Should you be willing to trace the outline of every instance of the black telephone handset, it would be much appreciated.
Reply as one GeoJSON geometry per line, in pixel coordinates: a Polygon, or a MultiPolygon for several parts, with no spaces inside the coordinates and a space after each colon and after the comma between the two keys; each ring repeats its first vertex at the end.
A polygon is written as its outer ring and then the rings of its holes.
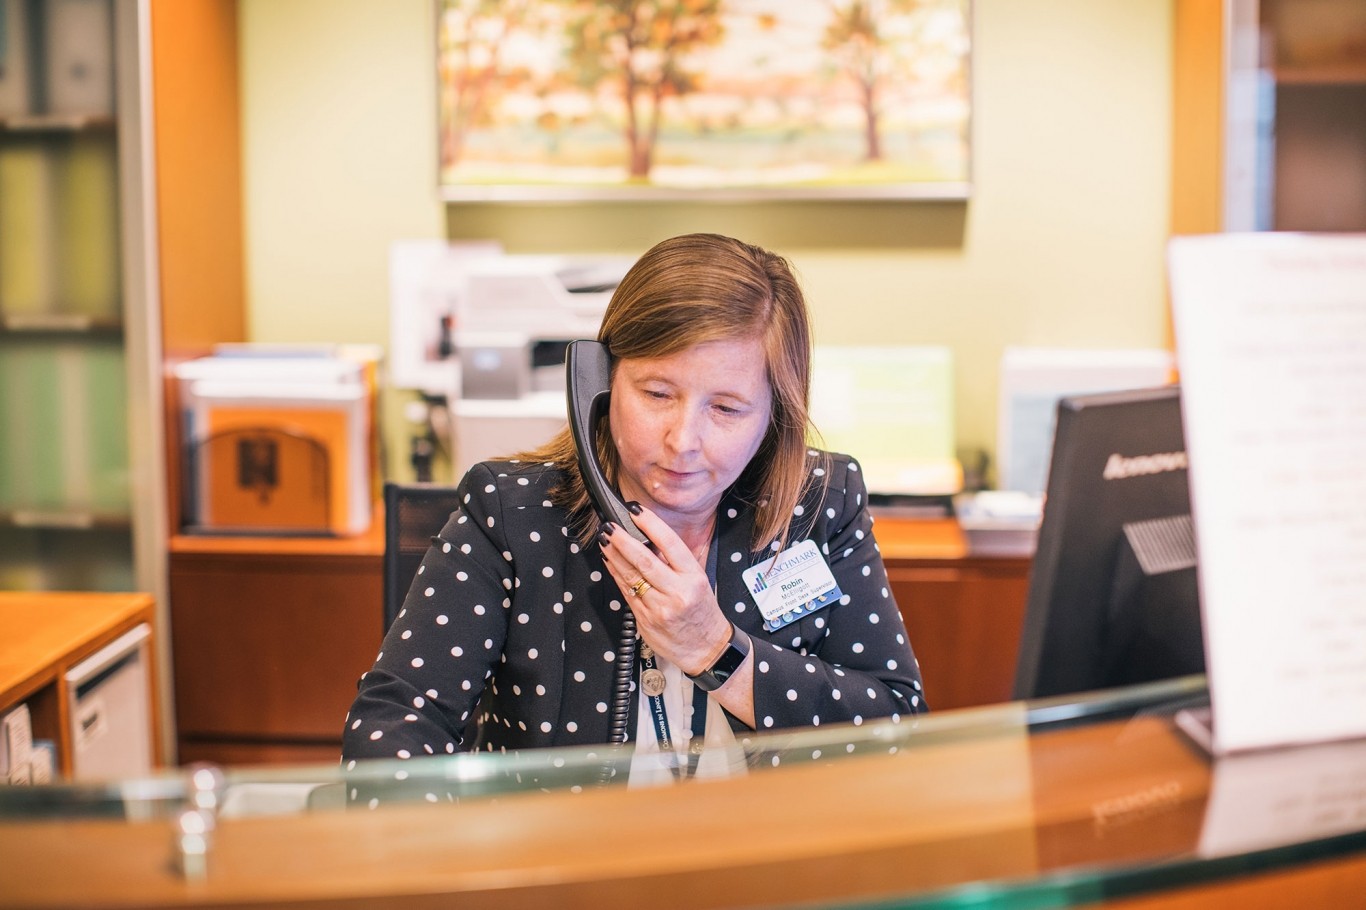
{"type": "Polygon", "coordinates": [[[591,500],[601,521],[613,523],[653,550],[655,546],[634,523],[630,511],[606,477],[598,457],[595,441],[595,429],[610,398],[611,360],[607,347],[596,341],[578,340],[567,345],[566,358],[569,424],[578,455],[580,471],[591,500]]]}
{"type": "MultiPolygon", "coordinates": [[[[653,545],[634,523],[630,512],[607,479],[598,457],[595,442],[595,429],[610,397],[611,359],[606,346],[595,341],[577,340],[567,345],[566,360],[569,422],[578,457],[581,475],[600,520],[613,522],[626,533],[655,550],[653,545]]],[[[635,618],[628,602],[623,612],[619,643],[615,653],[609,735],[609,742],[623,744],[629,740],[631,724],[631,684],[635,674],[638,643],[635,618]]],[[[602,771],[603,784],[615,773],[610,764],[605,764],[602,771]]]]}

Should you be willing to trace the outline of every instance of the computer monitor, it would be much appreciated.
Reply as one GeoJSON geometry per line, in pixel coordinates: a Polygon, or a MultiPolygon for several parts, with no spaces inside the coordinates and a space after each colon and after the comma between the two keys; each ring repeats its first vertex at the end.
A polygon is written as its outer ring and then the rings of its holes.
{"type": "Polygon", "coordinates": [[[1160,388],[1064,397],[1059,402],[1042,519],[1032,568],[1014,689],[1015,698],[1032,698],[1081,692],[1204,672],[1194,541],[1179,387],[1160,388]]]}

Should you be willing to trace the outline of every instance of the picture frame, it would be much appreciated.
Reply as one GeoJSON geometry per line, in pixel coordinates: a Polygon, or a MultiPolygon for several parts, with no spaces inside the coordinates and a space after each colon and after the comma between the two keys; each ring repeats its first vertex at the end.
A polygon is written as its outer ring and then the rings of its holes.
{"type": "Polygon", "coordinates": [[[437,0],[439,191],[445,201],[885,199],[967,200],[971,185],[971,0],[641,0],[632,4],[599,0],[437,0]]]}

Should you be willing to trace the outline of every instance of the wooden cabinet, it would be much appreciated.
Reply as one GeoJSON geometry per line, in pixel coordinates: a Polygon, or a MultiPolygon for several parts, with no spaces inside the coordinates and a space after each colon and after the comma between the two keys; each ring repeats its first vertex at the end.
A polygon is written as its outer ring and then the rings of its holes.
{"type": "Polygon", "coordinates": [[[1030,557],[973,555],[954,519],[916,520],[878,519],[874,529],[885,561],[892,588],[920,664],[928,704],[933,711],[1010,701],[1026,602],[1031,561],[1030,557]]]}
{"type": "MultiPolygon", "coordinates": [[[[62,776],[70,776],[73,769],[73,721],[67,671],[144,623],[155,631],[153,598],[144,594],[84,593],[22,593],[0,592],[0,715],[23,703],[29,707],[33,738],[53,741],[56,747],[56,768],[62,776]]],[[[152,690],[148,692],[152,722],[150,750],[154,762],[160,764],[154,725],[158,707],[152,690]]]]}
{"type": "Polygon", "coordinates": [[[180,762],[205,761],[226,764],[333,761],[339,758],[342,727],[359,677],[373,664],[382,636],[382,520],[367,536],[346,539],[173,537],[171,543],[172,642],[180,762]]]}
{"type": "Polygon", "coordinates": [[[1254,180],[1251,190],[1259,204],[1257,228],[1293,231],[1366,231],[1366,6],[1358,0],[1262,0],[1257,26],[1259,57],[1254,63],[1268,97],[1257,108],[1266,118],[1254,136],[1264,180],[1254,180]]]}
{"type": "Polygon", "coordinates": [[[1172,226],[1173,234],[1258,230],[1366,231],[1366,9],[1359,0],[1176,0],[1174,36],[1172,226]]]}
{"type": "Polygon", "coordinates": [[[933,711],[1010,701],[1028,586],[1028,559],[995,557],[967,557],[960,559],[897,559],[888,561],[888,576],[920,665],[928,704],[933,711]]]}

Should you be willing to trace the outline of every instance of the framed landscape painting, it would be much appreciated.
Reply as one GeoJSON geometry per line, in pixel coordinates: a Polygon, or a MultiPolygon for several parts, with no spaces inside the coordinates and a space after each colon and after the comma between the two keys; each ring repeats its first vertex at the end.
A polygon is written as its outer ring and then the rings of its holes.
{"type": "Polygon", "coordinates": [[[964,199],[969,193],[971,153],[971,0],[438,0],[439,182],[443,198],[455,201],[532,201],[598,199],[964,199]]]}

